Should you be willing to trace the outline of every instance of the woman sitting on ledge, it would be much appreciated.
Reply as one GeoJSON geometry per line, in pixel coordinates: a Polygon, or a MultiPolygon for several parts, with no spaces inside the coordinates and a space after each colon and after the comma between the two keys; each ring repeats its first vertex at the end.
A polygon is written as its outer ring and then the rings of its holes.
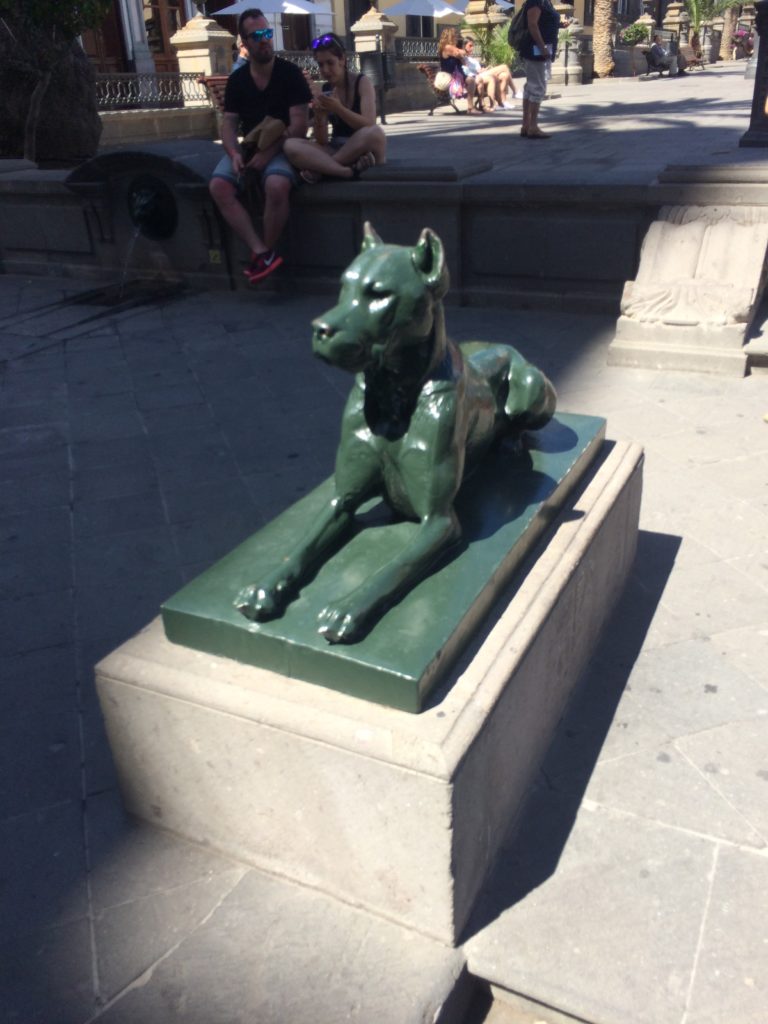
{"type": "Polygon", "coordinates": [[[314,139],[286,139],[282,150],[290,163],[299,170],[302,181],[313,185],[323,177],[345,179],[357,178],[362,170],[386,161],[386,137],[382,129],[376,125],[376,104],[374,88],[370,80],[361,74],[355,75],[348,71],[344,46],[337,35],[328,33],[313,41],[312,48],[325,85],[321,88],[319,83],[310,83],[313,93],[314,139]],[[333,133],[329,139],[329,125],[333,133]]]}
{"type": "Polygon", "coordinates": [[[466,55],[464,71],[467,78],[474,76],[478,98],[482,101],[487,95],[489,102],[489,109],[493,110],[500,106],[508,108],[507,94],[511,90],[513,100],[517,98],[517,94],[510,68],[503,64],[490,67],[483,67],[482,63],[474,54],[474,40],[470,36],[463,41],[463,48],[466,55]]]}
{"type": "MultiPolygon", "coordinates": [[[[440,60],[440,70],[446,72],[452,76],[457,72],[463,75],[463,66],[465,62],[466,52],[459,44],[457,29],[448,26],[442,31],[438,45],[438,52],[440,60]]],[[[467,100],[467,113],[472,114],[480,113],[474,107],[476,84],[474,77],[467,77],[464,83],[465,93],[467,100]]]]}

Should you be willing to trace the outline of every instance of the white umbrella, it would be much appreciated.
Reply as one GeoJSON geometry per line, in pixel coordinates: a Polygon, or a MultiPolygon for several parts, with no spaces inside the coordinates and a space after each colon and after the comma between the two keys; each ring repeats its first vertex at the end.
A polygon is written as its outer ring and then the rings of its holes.
{"type": "Polygon", "coordinates": [[[389,7],[381,9],[382,13],[388,15],[413,15],[439,18],[443,18],[453,15],[463,15],[467,4],[467,0],[461,0],[452,6],[440,0],[398,0],[400,1],[389,7]]]}
{"type": "Polygon", "coordinates": [[[327,5],[311,3],[306,0],[238,0],[234,4],[215,12],[216,15],[232,15],[239,14],[250,8],[257,8],[265,14],[306,14],[325,13],[327,5]]]}

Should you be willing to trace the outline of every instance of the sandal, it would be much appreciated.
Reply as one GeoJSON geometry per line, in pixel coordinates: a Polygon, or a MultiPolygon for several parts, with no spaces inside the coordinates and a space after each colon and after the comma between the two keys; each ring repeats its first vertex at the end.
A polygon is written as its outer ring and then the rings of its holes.
{"type": "Polygon", "coordinates": [[[319,183],[323,176],[318,172],[306,169],[300,171],[299,176],[304,183],[308,185],[313,185],[319,183]]]}
{"type": "Polygon", "coordinates": [[[368,151],[359,157],[352,166],[353,174],[359,175],[362,172],[376,165],[376,158],[372,152],[368,151]]]}

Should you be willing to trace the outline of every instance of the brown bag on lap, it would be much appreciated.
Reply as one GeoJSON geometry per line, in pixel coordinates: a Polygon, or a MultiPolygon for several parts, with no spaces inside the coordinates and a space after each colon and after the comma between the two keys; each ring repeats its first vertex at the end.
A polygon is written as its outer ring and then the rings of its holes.
{"type": "Polygon", "coordinates": [[[246,162],[258,151],[263,151],[281,138],[287,127],[282,120],[267,115],[260,123],[243,137],[243,152],[246,162]]]}

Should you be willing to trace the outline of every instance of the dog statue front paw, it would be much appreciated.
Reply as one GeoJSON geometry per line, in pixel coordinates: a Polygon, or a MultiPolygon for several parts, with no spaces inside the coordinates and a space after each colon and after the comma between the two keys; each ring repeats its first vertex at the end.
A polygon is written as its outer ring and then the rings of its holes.
{"type": "Polygon", "coordinates": [[[264,621],[275,618],[281,615],[290,597],[291,581],[287,579],[282,579],[269,585],[263,586],[255,584],[243,588],[237,596],[234,602],[235,608],[248,619],[252,621],[264,621]]]}
{"type": "Polygon", "coordinates": [[[363,627],[363,623],[355,613],[344,608],[330,605],[322,610],[318,617],[319,626],[318,633],[330,643],[349,643],[358,639],[363,627]]]}

